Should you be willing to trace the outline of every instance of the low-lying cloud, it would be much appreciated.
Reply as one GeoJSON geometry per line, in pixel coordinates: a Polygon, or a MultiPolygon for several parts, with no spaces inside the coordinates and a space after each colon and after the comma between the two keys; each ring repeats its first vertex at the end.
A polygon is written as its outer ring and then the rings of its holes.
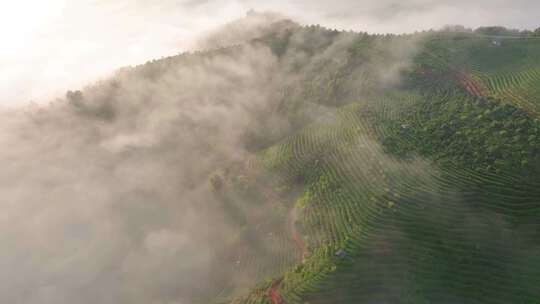
{"type": "Polygon", "coordinates": [[[168,303],[189,303],[192,298],[201,297],[213,287],[204,284],[219,277],[230,265],[213,266],[215,259],[226,254],[229,243],[225,240],[237,234],[233,223],[228,221],[210,188],[208,179],[213,171],[249,158],[249,153],[242,148],[241,137],[256,112],[267,105],[276,60],[268,49],[247,47],[232,54],[209,56],[189,56],[185,64],[166,67],[161,71],[157,66],[141,67],[139,71],[120,72],[113,80],[99,83],[80,92],[71,92],[66,99],[46,107],[31,107],[23,110],[11,110],[1,114],[0,139],[3,148],[0,154],[0,196],[3,212],[0,220],[1,246],[0,303],[168,303]]]}
{"type": "MultiPolygon", "coordinates": [[[[395,84],[401,69],[414,53],[414,46],[401,45],[399,54],[390,54],[386,62],[351,62],[349,48],[357,36],[347,33],[300,28],[290,21],[280,21],[276,14],[252,16],[243,22],[255,28],[248,30],[235,26],[223,28],[234,47],[173,57],[140,66],[120,70],[110,79],[98,82],[79,91],[72,91],[48,105],[33,105],[0,111],[0,130],[0,199],[2,210],[0,217],[0,266],[0,302],[34,304],[101,303],[160,304],[205,302],[219,291],[223,297],[256,284],[256,279],[270,275],[275,267],[269,261],[292,255],[275,236],[286,236],[287,218],[283,213],[273,218],[280,206],[254,197],[233,196],[226,204],[212,189],[212,176],[231,168],[244,179],[258,187],[254,177],[244,171],[255,151],[278,140],[305,123],[327,115],[324,104],[339,96],[345,102],[357,99],[361,91],[351,91],[365,86],[356,76],[369,71],[382,88],[395,84]],[[272,23],[278,37],[289,35],[287,48],[280,50],[271,48],[265,39],[245,43],[240,37],[254,38],[267,32],[272,23]],[[317,83],[327,82],[346,66],[352,75],[348,88],[336,88],[325,92],[317,83]],[[297,105],[303,110],[284,109],[297,105]]],[[[272,190],[264,185],[254,192],[264,195],[272,190]]],[[[214,46],[209,39],[203,39],[211,50],[214,46]]]]}

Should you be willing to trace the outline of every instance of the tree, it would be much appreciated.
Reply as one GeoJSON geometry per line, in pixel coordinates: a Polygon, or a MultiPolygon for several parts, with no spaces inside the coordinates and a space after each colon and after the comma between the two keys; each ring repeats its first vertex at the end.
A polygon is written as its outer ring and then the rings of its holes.
{"type": "Polygon", "coordinates": [[[72,104],[76,106],[82,106],[83,100],[84,99],[83,94],[81,91],[77,90],[78,91],[73,91],[69,90],[66,94],[66,99],[72,104]]]}
{"type": "Polygon", "coordinates": [[[533,36],[535,36],[540,37],[540,27],[538,28],[533,32],[533,36]]]}
{"type": "Polygon", "coordinates": [[[485,27],[480,27],[475,30],[475,32],[481,34],[485,35],[500,36],[514,36],[512,35],[518,36],[520,35],[520,31],[516,29],[509,29],[505,27],[499,26],[489,26],[485,27]]]}
{"type": "Polygon", "coordinates": [[[472,32],[472,29],[468,28],[465,27],[465,26],[457,24],[450,24],[442,27],[441,31],[448,32],[472,32]]]}

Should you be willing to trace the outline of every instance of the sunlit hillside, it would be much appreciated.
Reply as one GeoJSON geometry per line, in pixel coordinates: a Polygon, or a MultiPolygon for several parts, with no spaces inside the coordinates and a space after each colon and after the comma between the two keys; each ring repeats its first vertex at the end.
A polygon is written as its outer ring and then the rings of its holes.
{"type": "Polygon", "coordinates": [[[331,30],[317,25],[304,26],[275,14],[252,13],[201,41],[201,49],[118,70],[112,77],[83,88],[75,88],[45,106],[30,106],[20,110],[1,110],[0,193],[7,215],[0,217],[0,238],[8,250],[0,255],[6,274],[0,274],[0,302],[11,303],[78,303],[79,296],[95,299],[95,303],[195,304],[200,303],[319,304],[388,303],[501,303],[540,304],[540,32],[488,27],[472,30],[457,26],[403,35],[331,30]]]}

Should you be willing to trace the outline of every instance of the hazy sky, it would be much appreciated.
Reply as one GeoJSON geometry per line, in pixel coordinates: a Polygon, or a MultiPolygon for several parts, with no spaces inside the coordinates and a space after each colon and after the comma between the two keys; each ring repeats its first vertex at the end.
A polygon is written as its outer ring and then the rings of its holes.
{"type": "Polygon", "coordinates": [[[317,23],[330,27],[378,32],[405,32],[439,27],[443,25],[459,23],[474,27],[495,24],[521,28],[535,28],[540,26],[540,0],[409,0],[405,1],[387,0],[279,0],[265,1],[243,0],[25,0],[13,1],[1,0],[0,9],[0,95],[0,105],[20,105],[31,101],[42,102],[71,89],[105,76],[116,68],[126,65],[141,63],[149,59],[170,55],[189,48],[194,40],[205,32],[244,15],[249,9],[278,11],[303,23],[317,23]]]}

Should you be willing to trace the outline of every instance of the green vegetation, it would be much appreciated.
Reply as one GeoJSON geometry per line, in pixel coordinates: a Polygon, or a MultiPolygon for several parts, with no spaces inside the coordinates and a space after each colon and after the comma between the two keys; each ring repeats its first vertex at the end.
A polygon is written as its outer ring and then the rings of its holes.
{"type": "Polygon", "coordinates": [[[480,27],[478,28],[473,32],[484,35],[499,36],[526,36],[524,37],[531,35],[530,31],[521,31],[517,29],[510,29],[500,26],[488,26],[484,27],[480,27]]]}
{"type": "MultiPolygon", "coordinates": [[[[525,251],[535,237],[523,232],[535,226],[540,211],[538,185],[506,171],[495,174],[486,171],[478,172],[461,158],[450,158],[426,151],[419,152],[441,163],[440,167],[410,155],[406,160],[394,153],[408,150],[395,148],[389,155],[382,152],[375,139],[395,140],[394,125],[403,123],[401,119],[394,120],[384,109],[404,102],[413,108],[425,105],[426,100],[418,96],[411,104],[410,95],[400,96],[396,92],[393,99],[382,99],[375,102],[354,104],[341,109],[333,122],[308,128],[300,134],[265,152],[262,156],[268,167],[283,173],[283,184],[300,181],[304,184],[302,229],[308,245],[305,262],[285,274],[281,289],[285,302],[334,303],[392,302],[409,303],[433,303],[442,299],[464,303],[490,302],[499,303],[530,301],[539,297],[540,291],[530,282],[539,282],[540,276],[530,269],[538,269],[540,262],[535,253],[525,251]],[[342,258],[334,256],[339,249],[344,249],[348,257],[342,258]]],[[[411,122],[403,141],[422,135],[422,125],[411,122]]],[[[426,137],[424,141],[442,147],[450,143],[440,143],[437,137],[426,137]]],[[[498,134],[485,134],[486,138],[496,138],[498,134]]],[[[459,139],[449,138],[458,145],[459,139]]],[[[473,103],[470,107],[483,107],[473,103]]],[[[431,112],[436,117],[442,114],[431,112]]]]}
{"type": "MultiPolygon", "coordinates": [[[[259,153],[259,162],[275,175],[276,183],[284,188],[302,189],[295,204],[302,215],[297,224],[306,243],[303,262],[283,274],[279,289],[283,302],[291,303],[532,303],[540,298],[540,246],[538,239],[540,207],[540,123],[537,110],[540,105],[540,81],[535,70],[539,62],[540,40],[510,38],[495,43],[492,37],[480,35],[511,35],[486,27],[473,33],[422,33],[423,47],[412,64],[402,75],[404,81],[397,87],[381,90],[380,84],[369,80],[374,75],[368,73],[358,100],[352,101],[347,82],[358,75],[351,71],[356,61],[384,62],[389,54],[379,56],[379,50],[390,47],[392,38],[362,35],[352,40],[346,68],[338,70],[328,82],[332,84],[330,91],[320,91],[324,83],[307,87],[316,89],[310,96],[320,103],[337,107],[334,113],[259,153]]],[[[253,293],[248,303],[270,303],[268,293],[253,293]]]]}
{"type": "MultiPolygon", "coordinates": [[[[253,290],[233,291],[229,285],[217,298],[223,301],[235,296],[233,303],[271,303],[270,292],[278,292],[283,303],[535,303],[540,297],[540,43],[537,32],[522,32],[496,27],[485,27],[474,31],[455,26],[442,31],[399,36],[344,33],[318,27],[281,26],[278,30],[251,42],[250,47],[267,47],[277,59],[278,65],[294,75],[272,95],[278,102],[258,113],[256,126],[246,131],[243,144],[258,156],[246,162],[248,168],[216,171],[208,182],[229,214],[244,214],[237,209],[250,208],[250,214],[256,212],[259,201],[273,202],[273,209],[264,208],[258,212],[268,214],[268,222],[254,223],[238,217],[239,239],[250,239],[254,229],[269,236],[260,246],[276,249],[268,255],[239,241],[236,256],[225,260],[250,280],[260,282],[253,290]],[[236,200],[255,202],[249,207],[235,205],[236,200]],[[279,127],[268,123],[279,118],[279,127]],[[235,258],[242,262],[235,266],[235,258]]],[[[161,64],[204,62],[216,54],[233,54],[242,50],[243,45],[199,54],[186,54],[136,68],[151,79],[161,64]]],[[[68,95],[75,107],[81,107],[78,93],[68,95]]]]}
{"type": "MultiPolygon", "coordinates": [[[[445,39],[431,39],[426,45],[425,53],[430,54],[435,54],[443,65],[450,65],[466,74],[482,88],[486,97],[490,96],[506,103],[512,103],[537,116],[540,112],[540,56],[540,39],[533,37],[524,38],[480,36],[472,34],[456,34],[445,39]]],[[[419,62],[425,61],[419,58],[419,62]]]]}
{"type": "Polygon", "coordinates": [[[540,167],[540,122],[518,108],[492,100],[473,98],[461,92],[452,91],[448,92],[427,94],[423,101],[398,120],[393,122],[392,134],[382,139],[388,152],[404,157],[411,151],[444,162],[458,164],[478,172],[490,171],[498,173],[504,172],[525,176],[538,176],[540,167]],[[405,130],[402,126],[408,126],[405,130]]]}

